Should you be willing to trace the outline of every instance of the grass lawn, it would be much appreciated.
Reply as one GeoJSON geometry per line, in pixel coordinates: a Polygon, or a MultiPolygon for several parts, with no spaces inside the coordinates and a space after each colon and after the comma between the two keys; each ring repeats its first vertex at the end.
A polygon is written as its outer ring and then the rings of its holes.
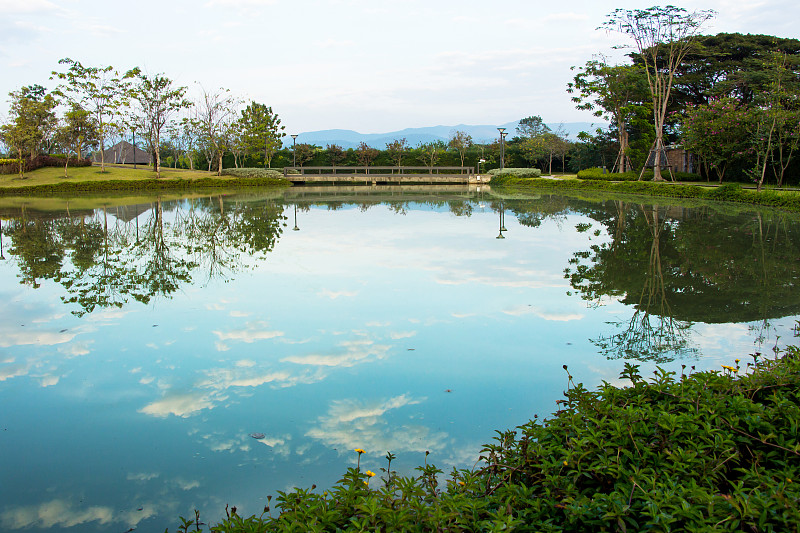
{"type": "MultiPolygon", "coordinates": [[[[14,188],[47,185],[54,185],[70,182],[136,181],[156,178],[156,174],[151,168],[139,165],[137,169],[130,167],[106,166],[106,171],[102,173],[99,166],[68,168],[68,177],[64,178],[64,167],[46,167],[25,173],[25,179],[20,179],[19,174],[0,175],[0,188],[14,188]]],[[[178,170],[166,169],[162,167],[162,179],[180,179],[191,180],[216,176],[215,172],[178,170]]]]}

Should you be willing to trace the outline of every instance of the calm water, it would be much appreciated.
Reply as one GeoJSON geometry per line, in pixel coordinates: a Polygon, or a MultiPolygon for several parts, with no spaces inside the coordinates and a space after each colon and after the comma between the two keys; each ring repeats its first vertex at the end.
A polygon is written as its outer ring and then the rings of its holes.
{"type": "Polygon", "coordinates": [[[679,372],[682,364],[706,370],[791,341],[800,308],[800,224],[795,216],[711,206],[691,208],[543,195],[524,199],[454,188],[426,192],[416,189],[299,189],[265,195],[246,193],[187,198],[119,198],[98,202],[50,199],[0,200],[3,258],[0,269],[0,529],[36,531],[162,531],[199,507],[207,519],[218,517],[229,503],[248,513],[258,512],[277,489],[330,485],[356,460],[355,447],[367,450],[361,466],[378,471],[388,450],[398,455],[398,471],[410,475],[428,450],[439,468],[470,467],[495,432],[552,412],[567,382],[562,364],[589,387],[616,380],[625,360],[639,361],[648,372],[657,364],[679,372]]]}

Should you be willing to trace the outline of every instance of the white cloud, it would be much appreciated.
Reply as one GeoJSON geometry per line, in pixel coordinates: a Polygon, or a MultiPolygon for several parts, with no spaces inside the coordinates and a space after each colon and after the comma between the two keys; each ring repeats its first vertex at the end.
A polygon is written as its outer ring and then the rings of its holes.
{"type": "Polygon", "coordinates": [[[562,322],[580,320],[584,318],[584,314],[572,313],[558,313],[545,311],[533,306],[517,306],[512,308],[504,310],[503,313],[514,316],[533,315],[548,321],[558,321],[562,322]]]}
{"type": "Polygon", "coordinates": [[[73,343],[67,346],[63,346],[59,347],[59,352],[64,354],[71,358],[81,356],[87,355],[92,352],[88,347],[95,341],[82,341],[73,343]]]}
{"type": "Polygon", "coordinates": [[[267,323],[260,321],[247,323],[245,329],[232,330],[227,332],[217,331],[212,331],[218,337],[221,342],[233,340],[248,343],[252,343],[263,340],[268,340],[285,335],[282,331],[269,330],[267,323]]]}
{"type": "Polygon", "coordinates": [[[387,413],[408,406],[417,404],[421,401],[402,395],[384,401],[368,402],[353,399],[336,401],[331,404],[328,414],[319,418],[316,426],[307,432],[306,436],[319,440],[326,446],[343,450],[351,450],[357,447],[364,449],[371,454],[384,454],[386,449],[395,452],[418,452],[447,449],[447,433],[435,432],[422,425],[395,423],[390,424],[383,418],[387,413]]]}
{"type": "Polygon", "coordinates": [[[23,14],[43,13],[48,14],[55,12],[61,12],[62,10],[58,5],[47,0],[0,0],[0,11],[6,16],[10,15],[23,14]]]}
{"type": "Polygon", "coordinates": [[[417,335],[417,331],[408,331],[404,332],[393,332],[389,335],[392,340],[399,340],[413,337],[417,335]]]}
{"type": "Polygon", "coordinates": [[[158,478],[160,474],[153,472],[141,472],[139,473],[128,473],[127,480],[135,481],[139,481],[143,482],[158,478]]]}
{"type": "Polygon", "coordinates": [[[285,357],[280,361],[302,365],[306,365],[328,367],[351,367],[363,363],[385,358],[388,354],[390,346],[374,344],[372,340],[364,340],[341,342],[338,347],[344,348],[344,353],[298,355],[285,357]]]}
{"type": "Polygon", "coordinates": [[[0,368],[0,382],[5,381],[11,378],[26,375],[29,373],[31,366],[30,362],[26,364],[13,364],[0,368]]]}
{"type": "Polygon", "coordinates": [[[110,507],[92,506],[87,508],[75,509],[68,501],[57,499],[38,505],[12,508],[2,513],[2,526],[7,529],[20,529],[32,527],[51,528],[56,526],[64,528],[93,522],[97,522],[101,525],[109,524],[113,518],[113,512],[110,507]]]}
{"type": "Polygon", "coordinates": [[[56,385],[60,381],[60,376],[47,375],[49,376],[44,376],[40,378],[41,387],[47,387],[56,385]]]}
{"type": "Polygon", "coordinates": [[[185,418],[204,409],[212,409],[216,406],[204,393],[192,392],[194,393],[176,394],[168,395],[160,400],[151,403],[139,410],[138,412],[157,417],[164,418],[171,414],[177,416],[185,418]]]}
{"type": "Polygon", "coordinates": [[[318,296],[321,296],[329,298],[333,300],[337,299],[341,297],[354,297],[358,295],[358,291],[333,291],[326,289],[324,289],[318,293],[318,296]]]}

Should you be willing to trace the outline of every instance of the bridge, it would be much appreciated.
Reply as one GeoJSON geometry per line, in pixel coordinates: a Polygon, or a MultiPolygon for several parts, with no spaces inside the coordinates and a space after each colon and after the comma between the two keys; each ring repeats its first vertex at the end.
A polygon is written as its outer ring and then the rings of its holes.
{"type": "Polygon", "coordinates": [[[476,175],[474,167],[447,167],[401,166],[388,167],[372,166],[340,166],[318,167],[285,167],[283,172],[286,179],[295,183],[316,183],[387,184],[391,183],[402,184],[458,184],[481,183],[481,177],[476,175]]]}

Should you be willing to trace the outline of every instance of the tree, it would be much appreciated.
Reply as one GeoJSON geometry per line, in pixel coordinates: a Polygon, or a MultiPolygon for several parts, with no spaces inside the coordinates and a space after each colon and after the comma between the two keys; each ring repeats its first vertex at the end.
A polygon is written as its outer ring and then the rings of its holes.
{"type": "Polygon", "coordinates": [[[197,119],[202,140],[209,158],[209,170],[211,164],[211,160],[216,154],[218,164],[217,175],[221,175],[224,152],[228,147],[236,114],[236,108],[238,104],[238,100],[228,94],[230,90],[224,89],[211,93],[202,88],[202,96],[197,108],[197,119]]]}
{"type": "Polygon", "coordinates": [[[183,108],[187,108],[192,104],[184,98],[187,87],[173,87],[173,81],[158,73],[151,77],[137,72],[138,82],[132,93],[134,98],[138,104],[139,120],[142,128],[150,142],[151,151],[154,155],[156,175],[160,179],[161,161],[160,153],[161,147],[161,139],[165,129],[174,114],[183,108]]]}
{"type": "Polygon", "coordinates": [[[397,139],[386,144],[386,150],[388,153],[389,158],[396,166],[400,167],[404,155],[408,153],[409,147],[406,138],[400,138],[402,139],[397,139]]]}
{"type": "Polygon", "coordinates": [[[357,147],[355,152],[357,161],[359,165],[367,167],[370,166],[375,159],[379,154],[378,150],[370,146],[365,142],[362,141],[357,147]]]}
{"type": "Polygon", "coordinates": [[[438,140],[425,143],[423,142],[419,143],[417,147],[420,152],[425,165],[429,167],[429,172],[432,173],[432,169],[438,160],[442,152],[446,150],[446,146],[443,141],[438,140]]]}
{"type": "Polygon", "coordinates": [[[307,162],[313,158],[316,151],[317,147],[311,144],[305,143],[300,143],[295,145],[294,146],[294,157],[297,165],[301,167],[307,162]]]}
{"type": "Polygon", "coordinates": [[[328,144],[326,147],[326,151],[328,160],[332,167],[337,167],[335,166],[346,158],[346,154],[342,147],[336,144],[328,144]]]}
{"type": "Polygon", "coordinates": [[[629,171],[629,141],[628,124],[647,98],[647,89],[644,70],[636,65],[608,65],[603,57],[598,60],[587,61],[586,65],[579,68],[572,82],[568,84],[568,92],[574,95],[572,99],[578,109],[593,111],[593,115],[609,121],[617,129],[619,144],[619,151],[613,171],[624,172],[629,171]]]}
{"type": "Polygon", "coordinates": [[[127,104],[130,96],[130,87],[131,81],[139,72],[138,68],[132,69],[121,75],[112,66],[100,67],[85,67],[80,62],[69,58],[59,60],[59,64],[69,66],[66,72],[61,73],[53,71],[51,79],[56,78],[62,81],[57,90],[58,94],[66,96],[71,102],[79,104],[93,115],[97,127],[101,157],[101,172],[105,172],[105,154],[104,149],[105,139],[110,127],[114,127],[114,119],[122,107],[127,104]]]}
{"type": "Polygon", "coordinates": [[[744,153],[750,148],[750,136],[748,132],[749,111],[732,98],[723,98],[704,105],[687,107],[681,126],[681,140],[685,149],[699,156],[706,165],[716,171],[720,183],[722,182],[727,168],[730,163],[742,158],[744,153]]]}
{"type": "Polygon", "coordinates": [[[451,132],[451,137],[448,143],[448,147],[457,151],[460,157],[461,165],[463,168],[466,152],[473,144],[472,136],[463,131],[458,130],[451,132]]]}
{"type": "Polygon", "coordinates": [[[63,124],[59,129],[57,135],[60,144],[64,147],[66,155],[65,162],[65,178],[68,177],[68,166],[71,153],[75,154],[78,160],[82,159],[84,151],[98,144],[99,134],[91,114],[86,110],[82,108],[79,104],[73,103],[71,109],[65,113],[63,124]]]}
{"type": "Polygon", "coordinates": [[[270,167],[272,159],[277,151],[282,148],[282,138],[286,135],[284,131],[285,127],[281,125],[281,121],[277,114],[273,112],[272,107],[252,101],[242,112],[239,121],[242,126],[243,141],[250,155],[263,154],[265,168],[270,167]]]}
{"type": "Polygon", "coordinates": [[[24,155],[28,153],[32,160],[38,153],[44,139],[51,134],[57,122],[54,110],[57,104],[52,94],[45,94],[45,89],[38,85],[22,87],[19,91],[8,93],[11,97],[9,122],[1,127],[0,133],[5,144],[17,151],[20,167],[20,175],[24,178],[24,155]]]}
{"type": "Polygon", "coordinates": [[[692,46],[694,38],[704,23],[715,14],[712,10],[704,10],[688,13],[685,9],[672,6],[661,7],[655,6],[650,8],[629,10],[617,9],[607,16],[607,20],[603,25],[606,29],[616,31],[630,37],[642,59],[644,65],[652,102],[655,133],[656,137],[655,142],[654,180],[663,181],[661,174],[664,125],[666,119],[674,75],[692,46]]]}
{"type": "Polygon", "coordinates": [[[550,128],[545,124],[540,116],[530,116],[520,120],[516,129],[517,135],[521,138],[525,138],[532,139],[550,131],[550,128]]]}

